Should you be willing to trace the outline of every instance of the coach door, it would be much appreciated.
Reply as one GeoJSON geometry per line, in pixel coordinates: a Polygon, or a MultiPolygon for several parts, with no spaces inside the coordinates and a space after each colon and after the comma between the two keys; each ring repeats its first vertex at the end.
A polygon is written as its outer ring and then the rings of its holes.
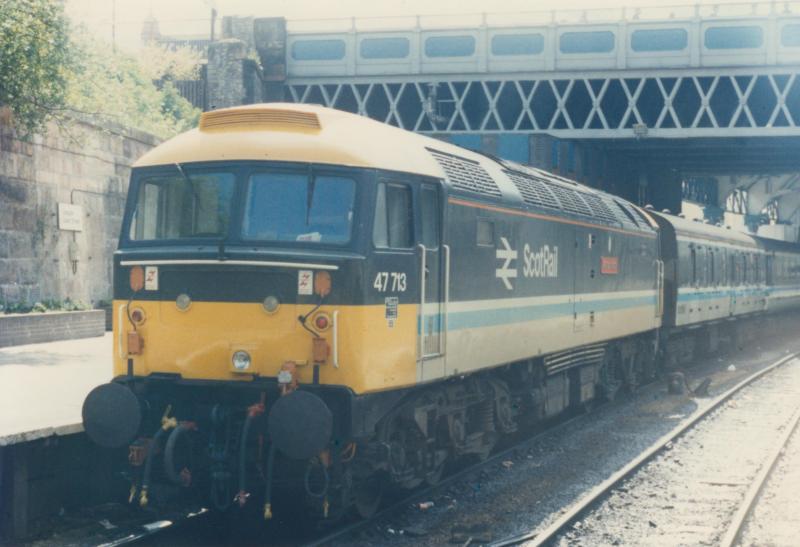
{"type": "Polygon", "coordinates": [[[419,361],[418,374],[419,380],[427,380],[444,376],[444,359],[446,339],[445,309],[446,303],[446,278],[448,248],[442,244],[442,204],[440,186],[433,184],[422,183],[419,187],[417,198],[419,225],[418,245],[420,276],[420,314],[418,322],[418,355],[419,361]]]}

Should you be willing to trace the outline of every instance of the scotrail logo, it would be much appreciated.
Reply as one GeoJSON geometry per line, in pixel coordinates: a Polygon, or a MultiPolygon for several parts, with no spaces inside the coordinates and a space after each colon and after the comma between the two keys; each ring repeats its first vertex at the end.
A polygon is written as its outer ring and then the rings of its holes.
{"type": "Polygon", "coordinates": [[[516,278],[518,274],[516,266],[512,269],[511,266],[511,262],[517,260],[518,256],[518,251],[512,249],[508,241],[504,236],[499,239],[504,247],[496,249],[496,259],[504,261],[501,267],[496,269],[496,277],[501,279],[508,290],[512,290],[513,286],[510,281],[510,279],[516,278]]]}
{"type": "MultiPolygon", "coordinates": [[[[527,242],[523,248],[522,275],[527,278],[556,278],[558,274],[558,246],[543,245],[535,252],[527,242]]],[[[518,266],[511,263],[519,259],[519,252],[512,248],[509,242],[505,237],[500,237],[502,248],[496,248],[496,259],[502,261],[502,266],[496,268],[496,277],[500,278],[507,290],[513,290],[511,279],[518,278],[518,266]]]]}

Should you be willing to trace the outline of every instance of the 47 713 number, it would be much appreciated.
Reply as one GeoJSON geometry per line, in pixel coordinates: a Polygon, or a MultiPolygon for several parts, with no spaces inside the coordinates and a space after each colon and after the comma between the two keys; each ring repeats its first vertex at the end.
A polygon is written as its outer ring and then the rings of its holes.
{"type": "Polygon", "coordinates": [[[407,278],[406,273],[400,272],[377,272],[373,285],[373,287],[379,292],[405,292],[407,287],[407,278]]]}

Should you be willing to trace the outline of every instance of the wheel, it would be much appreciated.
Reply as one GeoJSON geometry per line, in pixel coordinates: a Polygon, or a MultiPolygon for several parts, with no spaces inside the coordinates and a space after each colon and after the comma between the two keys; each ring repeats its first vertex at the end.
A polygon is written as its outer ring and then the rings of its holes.
{"type": "Polygon", "coordinates": [[[429,486],[433,486],[437,485],[440,481],[442,477],[446,461],[445,457],[434,469],[428,472],[425,476],[425,481],[429,486]]]}
{"type": "Polygon", "coordinates": [[[623,384],[622,375],[619,369],[618,363],[619,355],[615,352],[611,354],[607,354],[602,366],[600,370],[599,379],[600,396],[607,401],[614,401],[623,384]]]}
{"type": "Polygon", "coordinates": [[[377,511],[382,500],[385,482],[384,478],[382,474],[374,473],[358,483],[355,487],[354,504],[356,512],[361,518],[367,519],[373,516],[377,511]]]}

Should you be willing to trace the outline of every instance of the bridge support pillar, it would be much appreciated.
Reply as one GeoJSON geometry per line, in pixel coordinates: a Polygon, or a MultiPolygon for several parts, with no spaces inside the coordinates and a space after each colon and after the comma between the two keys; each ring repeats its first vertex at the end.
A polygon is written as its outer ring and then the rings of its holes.
{"type": "Polygon", "coordinates": [[[207,102],[209,109],[214,109],[262,102],[261,75],[258,65],[254,60],[247,58],[248,49],[245,42],[236,38],[228,38],[213,43],[209,45],[207,73],[207,102]]]}
{"type": "Polygon", "coordinates": [[[263,101],[284,101],[286,92],[285,83],[287,75],[286,66],[286,37],[287,33],[286,26],[286,19],[282,17],[267,17],[263,18],[256,18],[253,22],[253,32],[255,48],[258,54],[263,72],[263,101]]]}

